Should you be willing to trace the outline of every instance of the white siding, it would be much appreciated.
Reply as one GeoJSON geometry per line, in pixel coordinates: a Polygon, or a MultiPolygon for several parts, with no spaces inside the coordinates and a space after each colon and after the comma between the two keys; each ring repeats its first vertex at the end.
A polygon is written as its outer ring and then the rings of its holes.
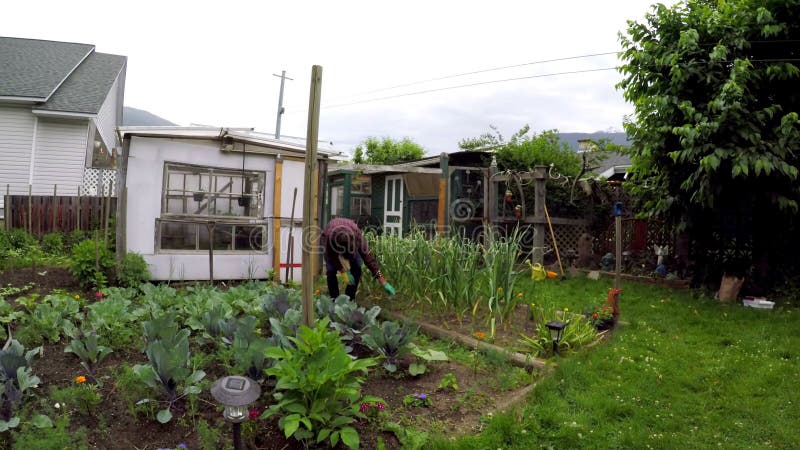
{"type": "MultiPolygon", "coordinates": [[[[141,253],[148,264],[154,280],[196,280],[209,279],[208,254],[204,252],[170,253],[155,253],[155,222],[161,215],[161,202],[164,162],[187,163],[221,168],[242,169],[242,153],[224,153],[220,151],[220,143],[216,141],[137,137],[131,137],[126,180],[127,193],[126,238],[127,251],[141,253]]],[[[215,254],[214,265],[214,279],[246,279],[250,270],[258,277],[265,277],[267,272],[272,266],[272,224],[267,222],[267,230],[269,251],[265,253],[215,254]]],[[[272,156],[247,154],[247,170],[266,172],[263,210],[270,217],[273,206],[274,174],[274,160],[272,156]]],[[[298,197],[298,206],[303,203],[298,197]]]]}
{"type": "Polygon", "coordinates": [[[7,185],[10,185],[11,194],[20,194],[27,193],[29,181],[31,148],[33,141],[34,117],[29,107],[25,108],[0,106],[0,188],[2,192],[0,196],[0,208],[2,208],[7,185]]]}
{"type": "Polygon", "coordinates": [[[33,193],[40,195],[52,194],[54,184],[58,184],[58,194],[63,195],[77,195],[77,187],[82,184],[87,150],[88,124],[87,120],[73,121],[59,121],[40,118],[38,123],[36,143],[36,153],[34,159],[33,193]]]}
{"type": "Polygon", "coordinates": [[[119,91],[119,76],[113,84],[105,100],[98,113],[97,119],[94,120],[100,135],[101,135],[109,150],[118,145],[115,130],[119,124],[117,119],[119,91]]]}
{"type": "MultiPolygon", "coordinates": [[[[302,226],[305,167],[305,162],[290,160],[285,160],[283,165],[281,203],[281,209],[282,225],[280,231],[281,237],[280,260],[281,264],[288,264],[289,223],[291,218],[294,189],[297,188],[297,198],[295,202],[294,216],[295,222],[291,234],[294,240],[292,260],[293,265],[290,271],[293,281],[301,280],[302,269],[300,265],[302,261],[302,226]]],[[[281,279],[285,281],[286,267],[280,269],[281,279]]]]}

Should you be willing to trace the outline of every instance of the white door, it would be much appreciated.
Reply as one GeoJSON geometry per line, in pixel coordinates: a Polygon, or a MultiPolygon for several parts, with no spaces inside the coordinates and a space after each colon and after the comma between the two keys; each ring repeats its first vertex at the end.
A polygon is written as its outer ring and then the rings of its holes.
{"type": "Polygon", "coordinates": [[[384,223],[384,229],[387,234],[391,234],[402,235],[402,216],[403,194],[403,185],[402,176],[386,176],[385,195],[385,211],[383,223],[384,223]]]}

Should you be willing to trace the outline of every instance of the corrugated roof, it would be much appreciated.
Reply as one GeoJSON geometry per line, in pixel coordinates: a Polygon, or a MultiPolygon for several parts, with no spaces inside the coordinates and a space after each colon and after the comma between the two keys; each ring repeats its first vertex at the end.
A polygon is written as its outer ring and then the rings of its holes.
{"type": "Polygon", "coordinates": [[[58,86],[85,57],[94,49],[94,45],[16,38],[0,37],[0,96],[19,97],[29,97],[35,99],[47,99],[58,86]]]}
{"type": "Polygon", "coordinates": [[[35,108],[41,110],[93,114],[98,113],[113,84],[126,62],[126,58],[122,56],[93,52],[67,79],[50,99],[45,103],[35,108]]]}

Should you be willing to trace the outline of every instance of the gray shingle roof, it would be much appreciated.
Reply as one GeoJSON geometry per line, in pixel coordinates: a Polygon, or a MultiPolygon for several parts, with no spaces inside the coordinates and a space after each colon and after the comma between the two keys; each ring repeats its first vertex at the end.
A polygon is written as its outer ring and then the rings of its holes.
{"type": "Polygon", "coordinates": [[[125,64],[126,58],[122,56],[93,52],[67,79],[50,99],[45,103],[34,109],[55,111],[94,114],[98,113],[115,80],[125,64]]]}
{"type": "Polygon", "coordinates": [[[0,37],[0,96],[47,98],[69,73],[94,49],[93,45],[17,38],[0,37]]]}

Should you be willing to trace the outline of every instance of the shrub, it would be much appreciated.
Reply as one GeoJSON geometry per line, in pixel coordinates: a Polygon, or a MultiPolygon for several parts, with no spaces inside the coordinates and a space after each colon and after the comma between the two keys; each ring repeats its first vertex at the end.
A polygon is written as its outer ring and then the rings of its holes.
{"type": "MultiPolygon", "coordinates": [[[[265,351],[266,357],[276,359],[274,366],[265,372],[278,379],[273,396],[277,402],[268,408],[264,416],[280,415],[279,426],[284,433],[306,443],[329,440],[333,448],[341,441],[352,450],[359,447],[359,434],[351,425],[357,418],[365,418],[359,410],[361,397],[360,388],[368,368],[377,364],[373,358],[353,360],[348,354],[337,332],[329,329],[329,318],[322,318],[314,328],[302,327],[296,337],[289,337],[296,347],[286,349],[271,347],[265,351]]],[[[364,398],[365,402],[382,400],[375,398],[364,398]]]]}
{"type": "Polygon", "coordinates": [[[141,255],[137,253],[127,253],[119,264],[117,276],[117,281],[122,287],[138,288],[141,284],[150,280],[151,276],[147,263],[141,255]]]}
{"type": "Polygon", "coordinates": [[[65,245],[67,249],[71,251],[74,247],[84,240],[91,239],[91,233],[79,230],[74,230],[69,234],[65,236],[65,245]]]}
{"type": "Polygon", "coordinates": [[[106,286],[106,285],[113,275],[115,263],[113,254],[99,242],[96,247],[95,241],[89,240],[85,240],[74,247],[72,253],[72,261],[71,272],[83,288],[92,288],[100,289],[106,286]]]}
{"type": "Polygon", "coordinates": [[[88,443],[86,430],[82,427],[77,430],[69,430],[69,419],[65,417],[57,419],[54,427],[49,427],[41,428],[34,426],[28,426],[14,436],[14,441],[13,448],[17,450],[65,449],[88,449],[88,443]]]}
{"type": "Polygon", "coordinates": [[[43,237],[41,245],[43,250],[47,253],[52,254],[61,254],[64,249],[64,244],[63,235],[60,233],[48,233],[43,237]]]}
{"type": "Polygon", "coordinates": [[[38,246],[37,245],[37,240],[33,236],[23,229],[12,229],[8,234],[8,239],[10,243],[11,248],[20,250],[38,246]]]}

